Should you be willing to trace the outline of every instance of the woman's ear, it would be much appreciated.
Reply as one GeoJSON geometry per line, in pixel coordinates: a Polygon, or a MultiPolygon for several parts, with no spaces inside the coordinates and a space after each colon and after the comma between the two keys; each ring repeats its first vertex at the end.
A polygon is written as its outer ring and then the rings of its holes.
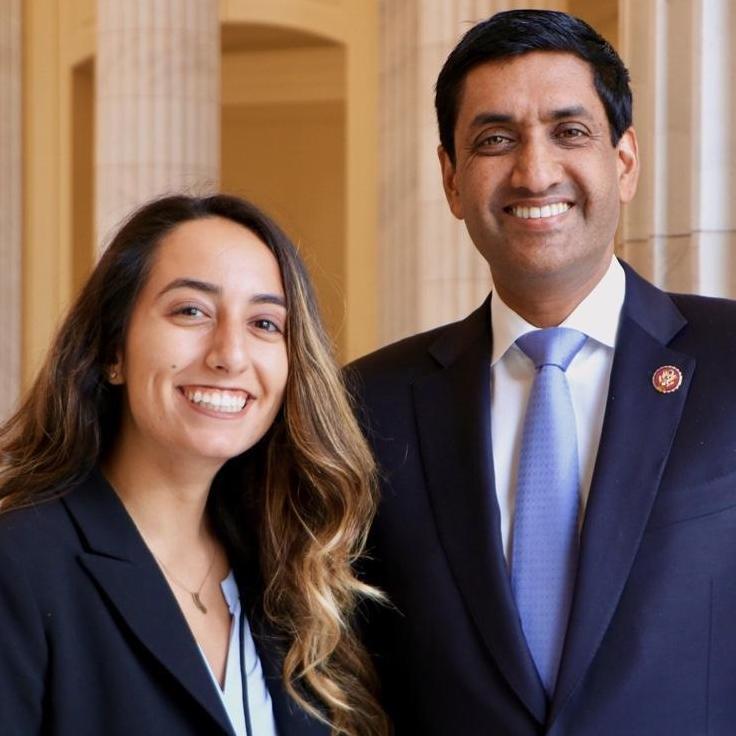
{"type": "Polygon", "coordinates": [[[108,366],[105,371],[107,381],[112,385],[122,385],[124,382],[122,359],[118,358],[115,363],[108,366]]]}

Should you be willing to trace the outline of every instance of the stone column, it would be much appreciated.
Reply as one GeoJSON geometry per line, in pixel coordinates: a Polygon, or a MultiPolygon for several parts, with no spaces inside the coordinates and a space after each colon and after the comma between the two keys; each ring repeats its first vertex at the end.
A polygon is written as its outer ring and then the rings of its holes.
{"type": "Polygon", "coordinates": [[[482,301],[491,286],[488,265],[477,253],[463,225],[452,217],[445,200],[436,150],[439,142],[434,108],[434,84],[444,60],[462,35],[475,23],[505,9],[531,7],[566,10],[565,1],[530,2],[526,0],[381,0],[381,11],[380,161],[379,282],[379,340],[383,344],[464,316],[482,301]]]}
{"type": "Polygon", "coordinates": [[[96,147],[96,219],[97,239],[102,247],[131,209],[152,197],[184,190],[199,194],[217,188],[219,179],[220,49],[218,1],[212,0],[98,0],[98,48],[96,74],[96,96],[98,133],[96,147]]]}
{"type": "Polygon", "coordinates": [[[632,74],[634,97],[634,121],[640,140],[642,171],[638,196],[625,212],[620,253],[644,275],[666,289],[736,297],[736,208],[733,201],[736,194],[736,93],[733,82],[736,75],[736,55],[730,45],[736,31],[736,8],[731,0],[621,0],[621,35],[623,57],[632,74]]]}
{"type": "Polygon", "coordinates": [[[21,157],[22,79],[21,56],[22,29],[21,24],[21,0],[1,0],[0,5],[0,313],[2,317],[2,349],[0,353],[0,421],[6,420],[16,405],[20,388],[20,362],[22,333],[21,316],[21,225],[22,215],[21,192],[21,157]]]}

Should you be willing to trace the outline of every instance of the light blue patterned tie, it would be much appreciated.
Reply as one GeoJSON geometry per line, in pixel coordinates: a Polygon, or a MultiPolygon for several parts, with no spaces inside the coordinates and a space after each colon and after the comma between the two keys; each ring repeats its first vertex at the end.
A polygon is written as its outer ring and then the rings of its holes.
{"type": "Polygon", "coordinates": [[[575,415],[565,371],[586,340],[586,335],[571,329],[558,327],[530,332],[518,339],[515,344],[534,362],[537,372],[530,394],[523,430],[519,467],[512,542],[511,583],[526,640],[540,676],[549,695],[553,693],[568,621],[576,571],[578,550],[579,474],[575,415]]]}

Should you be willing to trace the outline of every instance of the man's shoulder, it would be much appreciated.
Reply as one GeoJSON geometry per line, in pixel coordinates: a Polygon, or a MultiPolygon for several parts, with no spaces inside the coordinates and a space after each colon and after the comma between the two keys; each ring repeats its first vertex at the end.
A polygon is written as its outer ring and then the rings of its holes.
{"type": "Polygon", "coordinates": [[[730,321],[736,314],[736,300],[728,298],[705,296],[688,293],[667,292],[670,297],[688,320],[704,318],[710,322],[714,319],[722,318],[730,321]]]}
{"type": "Polygon", "coordinates": [[[436,369],[438,365],[447,355],[467,344],[475,338],[480,330],[486,330],[485,320],[482,315],[488,310],[487,302],[463,319],[437,327],[399,340],[357,359],[348,365],[345,370],[349,380],[358,383],[360,388],[366,385],[383,389],[413,382],[417,377],[436,369]]]}
{"type": "Polygon", "coordinates": [[[706,352],[731,354],[736,358],[736,300],[690,294],[672,293],[669,296],[686,321],[686,329],[678,336],[677,341],[689,345],[698,345],[706,352]]]}
{"type": "Polygon", "coordinates": [[[432,347],[444,337],[451,335],[457,322],[407,337],[370,353],[348,364],[344,370],[345,384],[354,402],[356,412],[366,434],[372,436],[385,434],[387,422],[394,430],[399,417],[406,416],[405,411],[410,405],[410,398],[413,384],[422,377],[437,370],[439,364],[432,353],[432,347]]]}
{"type": "Polygon", "coordinates": [[[732,353],[736,347],[736,300],[695,294],[664,291],[637,273],[627,264],[622,262],[627,278],[625,311],[646,329],[675,348],[679,348],[694,355],[701,354],[719,355],[725,352],[732,353]]]}
{"type": "Polygon", "coordinates": [[[437,328],[413,335],[404,338],[380,348],[357,359],[347,366],[347,370],[357,372],[363,375],[370,375],[377,371],[381,373],[397,369],[403,372],[409,363],[420,362],[426,359],[431,345],[453,325],[444,325],[437,328]]]}

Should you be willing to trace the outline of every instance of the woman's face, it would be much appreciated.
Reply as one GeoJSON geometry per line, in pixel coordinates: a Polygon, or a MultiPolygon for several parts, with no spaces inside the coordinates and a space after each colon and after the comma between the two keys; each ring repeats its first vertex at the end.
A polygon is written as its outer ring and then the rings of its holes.
{"type": "Polygon", "coordinates": [[[224,218],[212,217],[183,223],[166,235],[159,245],[147,281],[133,309],[122,353],[116,367],[125,395],[120,441],[142,457],[154,453],[158,462],[190,463],[199,459],[216,467],[254,445],[270,427],[282,403],[288,370],[285,335],[286,319],[285,297],[278,264],[273,254],[257,236],[242,226],[224,218]]]}

